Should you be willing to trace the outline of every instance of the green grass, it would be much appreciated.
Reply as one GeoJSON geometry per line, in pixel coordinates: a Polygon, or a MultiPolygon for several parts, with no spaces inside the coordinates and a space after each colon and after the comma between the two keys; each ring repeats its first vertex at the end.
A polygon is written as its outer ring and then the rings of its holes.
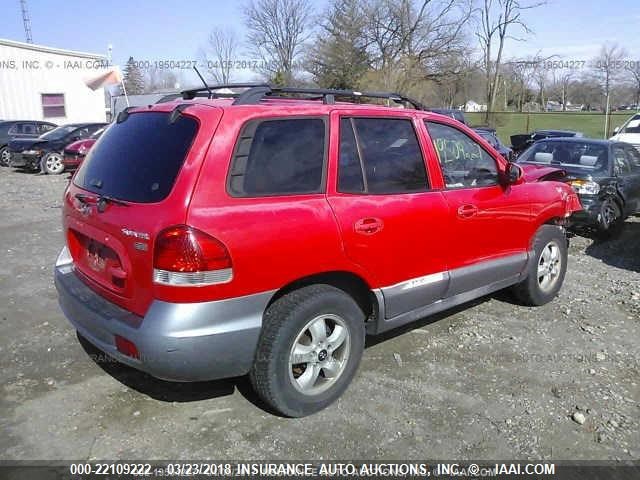
{"type": "MultiPolygon", "coordinates": [[[[510,145],[510,136],[514,134],[525,133],[540,129],[554,129],[578,131],[583,132],[586,137],[597,138],[605,138],[604,131],[605,117],[603,113],[585,112],[524,113],[508,112],[499,112],[494,114],[494,125],[500,138],[506,145],[510,145]]],[[[614,128],[623,124],[634,112],[615,112],[611,114],[610,121],[610,137],[614,128]]],[[[484,125],[484,113],[464,113],[470,125],[484,125]]]]}

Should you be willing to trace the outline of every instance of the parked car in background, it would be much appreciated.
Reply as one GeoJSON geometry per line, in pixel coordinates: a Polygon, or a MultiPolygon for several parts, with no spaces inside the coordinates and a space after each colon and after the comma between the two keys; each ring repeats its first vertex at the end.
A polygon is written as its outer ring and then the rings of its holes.
{"type": "Polygon", "coordinates": [[[63,150],[65,146],[74,141],[87,138],[96,131],[106,125],[105,123],[76,123],[58,127],[36,138],[22,139],[16,139],[9,142],[10,166],[33,171],[38,170],[52,174],[60,173],[64,170],[63,155],[63,150]]]}
{"type": "Polygon", "coordinates": [[[556,167],[565,171],[564,181],[570,184],[579,195],[584,210],[574,213],[571,219],[572,226],[579,230],[587,228],[595,231],[601,237],[608,238],[618,234],[627,216],[640,212],[640,153],[630,144],[614,141],[577,138],[542,139],[534,144],[519,157],[518,163],[536,165],[540,168],[556,167]]]}
{"type": "Polygon", "coordinates": [[[614,135],[611,140],[629,143],[633,145],[640,153],[640,113],[634,115],[627,120],[621,127],[617,127],[614,131],[614,135]]]}
{"type": "Polygon", "coordinates": [[[0,166],[9,166],[10,156],[8,145],[11,140],[19,138],[36,138],[43,134],[57,127],[58,126],[50,122],[38,121],[4,121],[0,122],[0,166]]]}
{"type": "Polygon", "coordinates": [[[463,110],[457,109],[433,108],[427,109],[432,112],[447,116],[456,120],[466,125],[467,123],[463,110]]]}
{"type": "Polygon", "coordinates": [[[509,286],[528,306],[549,303],[560,291],[567,265],[567,242],[563,225],[565,218],[581,207],[576,194],[566,183],[526,181],[522,167],[507,161],[461,122],[427,111],[339,101],[335,97],[361,101],[367,92],[267,87],[263,84],[226,99],[195,98],[195,92],[185,92],[184,99],[127,110],[105,131],[64,192],[62,218],[66,243],[56,263],[55,278],[61,308],[81,336],[124,363],[170,381],[199,381],[248,374],[253,387],[267,405],[284,415],[300,417],[327,407],[343,393],[357,371],[367,333],[378,334],[509,286]]]}
{"type": "MultiPolygon", "coordinates": [[[[63,157],[64,170],[75,169],[80,165],[92,147],[100,137],[107,127],[106,126],[94,132],[89,138],[73,142],[64,148],[63,157]]],[[[60,171],[56,173],[63,173],[60,171]]]]}
{"type": "Polygon", "coordinates": [[[497,134],[496,129],[489,127],[473,127],[473,130],[477,133],[484,139],[503,156],[506,160],[511,161],[513,154],[513,150],[502,143],[497,134]]]}
{"type": "Polygon", "coordinates": [[[525,150],[536,141],[547,138],[567,138],[576,137],[581,138],[585,135],[581,132],[562,130],[553,130],[546,129],[544,130],[537,130],[531,133],[513,135],[510,137],[511,143],[511,147],[514,153],[514,156],[517,156],[525,150]]]}

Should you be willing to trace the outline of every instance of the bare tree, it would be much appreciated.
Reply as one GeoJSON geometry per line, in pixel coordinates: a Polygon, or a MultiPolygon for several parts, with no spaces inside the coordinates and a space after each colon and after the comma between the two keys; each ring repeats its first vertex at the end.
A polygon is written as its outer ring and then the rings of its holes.
{"type": "Polygon", "coordinates": [[[611,101],[611,94],[613,86],[620,78],[623,71],[620,67],[621,60],[626,56],[626,51],[616,44],[606,44],[601,47],[599,55],[593,59],[592,68],[596,78],[599,82],[605,98],[605,136],[608,136],[609,130],[609,116],[611,101]]]}
{"type": "Polygon", "coordinates": [[[295,62],[300,56],[303,44],[310,38],[313,19],[313,8],[310,0],[250,0],[244,10],[244,21],[248,31],[247,40],[250,46],[251,51],[260,58],[260,70],[271,79],[276,79],[284,83],[290,83],[293,79],[296,67],[295,62]]]}
{"type": "Polygon", "coordinates": [[[634,101],[636,108],[640,108],[640,61],[632,61],[626,66],[627,75],[630,79],[632,83],[634,92],[634,101]]]}
{"type": "Polygon", "coordinates": [[[486,79],[487,121],[489,114],[494,108],[498,87],[498,81],[505,43],[507,39],[522,40],[510,35],[514,28],[526,33],[532,32],[522,19],[523,11],[535,8],[543,4],[544,2],[527,5],[522,5],[519,0],[481,0],[478,25],[476,35],[479,41],[483,56],[483,61],[486,79]],[[494,60],[493,49],[497,42],[497,52],[494,60]]]}
{"type": "Polygon", "coordinates": [[[233,29],[229,28],[216,27],[210,32],[206,46],[204,50],[204,55],[207,66],[207,72],[217,84],[228,84],[232,79],[232,68],[236,59],[240,42],[236,33],[233,29]]]}
{"type": "Polygon", "coordinates": [[[366,19],[365,34],[367,49],[371,56],[373,69],[378,74],[380,86],[387,89],[407,89],[424,80],[439,80],[446,75],[455,75],[461,73],[458,69],[462,64],[451,59],[463,56],[467,51],[463,32],[472,10],[470,4],[454,0],[364,0],[363,14],[366,19]]]}
{"type": "Polygon", "coordinates": [[[144,71],[145,85],[144,93],[151,93],[155,92],[177,90],[181,83],[181,76],[176,71],[157,68],[152,66],[144,71]]]}

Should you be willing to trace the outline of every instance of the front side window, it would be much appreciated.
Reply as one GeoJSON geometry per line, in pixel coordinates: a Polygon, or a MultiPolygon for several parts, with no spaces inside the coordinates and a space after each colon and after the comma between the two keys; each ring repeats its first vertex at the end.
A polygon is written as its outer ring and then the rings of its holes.
{"type": "Polygon", "coordinates": [[[496,162],[480,145],[460,130],[444,124],[425,121],[427,128],[437,153],[447,189],[479,187],[497,185],[499,180],[496,162]]]}
{"type": "Polygon", "coordinates": [[[340,143],[338,191],[348,193],[392,194],[401,193],[411,193],[427,191],[429,187],[424,161],[412,122],[408,119],[370,118],[342,118],[340,126],[340,143]]]}
{"type": "Polygon", "coordinates": [[[229,178],[229,193],[234,196],[245,197],[320,193],[323,187],[325,156],[325,121],[320,118],[298,118],[292,119],[257,120],[251,122],[244,127],[237,142],[229,178]]]}
{"type": "Polygon", "coordinates": [[[64,94],[41,94],[41,98],[43,113],[43,118],[61,117],[66,117],[65,103],[65,99],[64,94]]]}

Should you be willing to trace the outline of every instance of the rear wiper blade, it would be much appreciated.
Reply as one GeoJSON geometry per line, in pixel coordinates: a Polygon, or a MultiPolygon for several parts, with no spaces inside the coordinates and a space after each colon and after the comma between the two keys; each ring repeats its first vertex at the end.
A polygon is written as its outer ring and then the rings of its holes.
{"type": "Polygon", "coordinates": [[[76,194],[75,193],[75,198],[79,201],[84,204],[91,203],[95,203],[97,202],[97,198],[93,196],[80,193],[76,194]]]}
{"type": "Polygon", "coordinates": [[[110,203],[121,206],[126,206],[126,207],[130,206],[130,204],[124,201],[105,195],[101,195],[98,199],[98,202],[105,202],[110,203]]]}
{"type": "Polygon", "coordinates": [[[101,204],[109,203],[121,206],[130,206],[130,204],[122,200],[116,199],[107,195],[94,196],[80,193],[75,195],[75,198],[84,204],[92,203],[95,204],[101,204]]]}

